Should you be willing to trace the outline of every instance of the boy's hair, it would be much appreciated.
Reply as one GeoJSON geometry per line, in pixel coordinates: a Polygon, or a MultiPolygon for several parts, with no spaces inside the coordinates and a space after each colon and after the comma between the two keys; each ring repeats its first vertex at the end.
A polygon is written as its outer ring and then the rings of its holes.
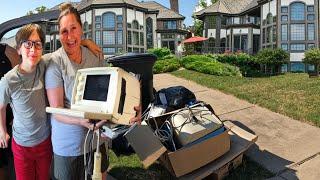
{"type": "Polygon", "coordinates": [[[22,42],[28,40],[28,39],[34,31],[36,31],[43,45],[45,44],[45,35],[40,25],[36,24],[29,24],[25,25],[21,28],[20,29],[17,33],[15,38],[16,42],[16,47],[17,49],[20,48],[22,42]]]}
{"type": "Polygon", "coordinates": [[[82,24],[81,20],[80,15],[76,8],[73,7],[72,4],[68,3],[64,3],[60,5],[59,8],[61,12],[60,13],[58,20],[59,26],[60,24],[61,18],[69,14],[73,14],[75,17],[77,21],[80,25],[82,28],[82,24]]]}

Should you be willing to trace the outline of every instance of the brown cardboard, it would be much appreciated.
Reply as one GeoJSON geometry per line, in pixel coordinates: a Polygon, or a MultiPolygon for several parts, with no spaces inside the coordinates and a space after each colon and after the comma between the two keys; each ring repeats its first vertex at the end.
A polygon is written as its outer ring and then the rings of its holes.
{"type": "Polygon", "coordinates": [[[224,121],[225,126],[229,128],[230,129],[229,133],[231,141],[231,146],[230,151],[229,151],[225,154],[207,165],[196,170],[188,174],[181,177],[181,179],[194,179],[192,180],[202,179],[212,174],[212,173],[216,173],[219,169],[225,166],[230,162],[234,160],[237,157],[242,154],[252,145],[256,142],[258,137],[257,136],[246,131],[235,125],[231,122],[230,121],[226,121],[225,123],[224,121]]]}
{"type": "MultiPolygon", "coordinates": [[[[190,172],[195,170],[207,164],[221,156],[227,152],[230,148],[230,138],[227,129],[224,132],[216,136],[189,147],[182,148],[174,152],[166,151],[160,159],[165,167],[176,176],[179,177],[190,172]]],[[[128,132],[125,136],[129,142],[135,150],[145,167],[147,167],[161,155],[160,153],[162,152],[164,147],[160,142],[153,134],[151,130],[148,126],[142,126],[138,125],[128,132]]]]}

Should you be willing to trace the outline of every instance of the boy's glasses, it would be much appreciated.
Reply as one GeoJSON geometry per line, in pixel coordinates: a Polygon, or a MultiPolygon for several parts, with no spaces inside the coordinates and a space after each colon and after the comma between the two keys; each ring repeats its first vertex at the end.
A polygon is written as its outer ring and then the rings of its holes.
{"type": "Polygon", "coordinates": [[[21,44],[23,44],[26,49],[30,49],[34,46],[36,49],[40,50],[44,47],[43,46],[41,41],[37,41],[25,40],[26,41],[22,41],[21,44]]]}

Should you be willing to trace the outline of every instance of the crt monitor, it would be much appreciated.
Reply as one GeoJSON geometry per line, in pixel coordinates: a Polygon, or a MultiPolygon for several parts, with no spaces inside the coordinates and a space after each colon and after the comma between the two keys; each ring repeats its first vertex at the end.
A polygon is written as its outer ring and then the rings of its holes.
{"type": "Polygon", "coordinates": [[[71,104],[71,109],[47,108],[47,112],[61,114],[90,119],[108,119],[117,124],[129,124],[129,119],[135,116],[134,106],[140,105],[140,83],[137,78],[120,68],[114,67],[99,67],[97,68],[90,68],[78,70],[75,80],[75,83],[73,89],[71,104]]]}

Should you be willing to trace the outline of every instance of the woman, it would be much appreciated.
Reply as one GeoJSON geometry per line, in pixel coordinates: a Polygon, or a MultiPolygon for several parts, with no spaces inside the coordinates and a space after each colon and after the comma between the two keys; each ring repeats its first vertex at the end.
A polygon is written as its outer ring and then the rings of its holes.
{"type": "MultiPolygon", "coordinates": [[[[61,107],[70,108],[72,90],[76,73],[78,69],[103,66],[104,62],[95,57],[89,50],[81,45],[82,25],[80,17],[76,9],[71,4],[63,4],[60,8],[61,12],[58,19],[59,27],[59,34],[62,47],[55,52],[51,54],[51,60],[47,69],[45,79],[48,100],[51,107],[61,107]]],[[[58,179],[84,179],[83,143],[84,145],[85,134],[88,128],[92,128],[92,124],[90,124],[88,119],[73,118],[68,116],[58,115],[51,115],[52,133],[52,141],[54,154],[53,158],[54,176],[58,179]]],[[[106,156],[106,150],[101,152],[103,157],[102,172],[106,172],[107,167],[106,156]]],[[[102,121],[96,125],[98,127],[105,121],[102,121]]]]}
{"type": "Polygon", "coordinates": [[[22,27],[16,34],[16,41],[18,54],[22,56],[22,62],[7,73],[0,81],[0,147],[5,149],[8,145],[9,135],[7,134],[6,123],[6,107],[9,103],[13,110],[14,119],[13,122],[13,128],[12,148],[14,159],[14,163],[17,180],[24,179],[49,179],[49,172],[52,156],[52,151],[50,135],[50,123],[47,119],[45,110],[46,104],[46,98],[44,88],[44,79],[45,63],[41,59],[43,48],[45,41],[45,36],[39,25],[35,24],[30,24],[22,27]]]}

